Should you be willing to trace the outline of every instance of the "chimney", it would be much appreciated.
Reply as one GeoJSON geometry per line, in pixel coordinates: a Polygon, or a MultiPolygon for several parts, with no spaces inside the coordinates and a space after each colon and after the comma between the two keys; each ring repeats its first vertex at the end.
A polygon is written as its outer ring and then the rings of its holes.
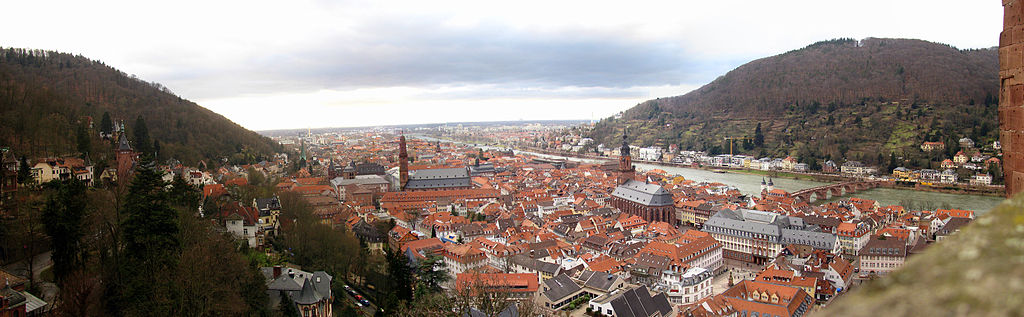
{"type": "Polygon", "coordinates": [[[295,275],[294,271],[292,269],[288,269],[288,273],[289,277],[294,279],[295,275]]]}
{"type": "Polygon", "coordinates": [[[275,265],[273,268],[273,278],[276,279],[281,275],[281,266],[279,265],[275,265]]]}

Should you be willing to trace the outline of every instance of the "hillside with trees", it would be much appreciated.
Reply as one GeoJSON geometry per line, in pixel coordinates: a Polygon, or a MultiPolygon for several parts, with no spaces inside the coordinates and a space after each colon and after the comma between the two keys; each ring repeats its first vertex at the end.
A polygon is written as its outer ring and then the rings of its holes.
{"type": "Polygon", "coordinates": [[[679,144],[681,149],[701,150],[716,154],[730,152],[725,137],[750,137],[751,141],[736,141],[736,154],[783,157],[792,155],[807,163],[826,159],[863,161],[869,164],[889,164],[889,156],[898,157],[897,165],[924,168],[934,159],[952,156],[957,149],[956,140],[966,136],[981,144],[989,144],[998,139],[997,105],[998,99],[998,52],[994,49],[962,50],[947,45],[918,40],[869,38],[863,40],[841,39],[819,42],[800,49],[750,62],[685,95],[646,101],[624,112],[621,117],[603,119],[585,134],[604,144],[617,144],[625,125],[630,127],[630,142],[640,146],[679,144]],[[924,153],[918,147],[925,141],[945,142],[948,148],[941,153],[924,153]],[[760,140],[754,141],[757,129],[761,132],[760,140]]]}
{"type": "Polygon", "coordinates": [[[14,152],[36,157],[73,155],[79,152],[103,153],[101,145],[109,145],[98,141],[82,146],[83,142],[98,139],[101,131],[107,132],[123,123],[129,136],[134,136],[137,123],[143,119],[152,142],[156,143],[135,146],[160,148],[159,158],[174,158],[191,165],[200,160],[210,161],[234,156],[235,161],[254,161],[280,151],[280,146],[268,138],[246,129],[222,116],[178,96],[162,85],[144,81],[98,61],[75,55],[57,52],[8,48],[0,50],[0,144],[11,147],[14,152]]]}

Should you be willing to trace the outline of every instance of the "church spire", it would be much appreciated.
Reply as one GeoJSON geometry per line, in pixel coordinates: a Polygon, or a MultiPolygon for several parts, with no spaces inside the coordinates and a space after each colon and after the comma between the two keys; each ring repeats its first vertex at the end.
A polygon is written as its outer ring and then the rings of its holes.
{"type": "Polygon", "coordinates": [[[623,144],[620,150],[620,155],[619,170],[620,174],[618,180],[619,184],[623,184],[630,180],[633,180],[635,176],[635,170],[631,162],[630,148],[627,139],[627,129],[629,128],[624,128],[623,135],[623,144]]]}
{"type": "Polygon", "coordinates": [[[400,187],[404,189],[404,187],[408,181],[408,156],[406,146],[406,139],[403,131],[399,139],[399,163],[400,183],[400,187]]]}
{"type": "Polygon", "coordinates": [[[630,156],[630,149],[629,144],[627,140],[627,133],[628,127],[626,127],[623,132],[622,141],[622,146],[620,149],[620,156],[630,156]]]}

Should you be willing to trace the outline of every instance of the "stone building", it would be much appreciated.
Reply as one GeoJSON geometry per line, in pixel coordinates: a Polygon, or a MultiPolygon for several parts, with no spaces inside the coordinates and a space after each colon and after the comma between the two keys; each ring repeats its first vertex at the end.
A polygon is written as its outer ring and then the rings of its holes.
{"type": "Polygon", "coordinates": [[[620,152],[618,185],[611,194],[610,204],[623,212],[640,217],[649,222],[659,221],[677,225],[676,214],[672,194],[660,185],[637,181],[635,179],[635,168],[631,163],[630,148],[626,140],[627,135],[623,134],[623,143],[620,152]]]}

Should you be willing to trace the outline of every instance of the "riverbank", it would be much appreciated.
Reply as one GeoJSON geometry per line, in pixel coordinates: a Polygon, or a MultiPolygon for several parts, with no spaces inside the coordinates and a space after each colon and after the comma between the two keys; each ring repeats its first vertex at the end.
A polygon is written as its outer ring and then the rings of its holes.
{"type": "MultiPolygon", "coordinates": [[[[696,169],[717,172],[755,175],[781,179],[803,180],[827,183],[836,183],[858,181],[863,179],[832,174],[791,172],[787,171],[771,171],[729,167],[692,166],[693,165],[665,162],[643,161],[634,161],[640,163],[670,167],[696,169]]],[[[914,185],[904,185],[894,182],[885,182],[883,187],[898,189],[964,195],[975,195],[997,197],[1003,197],[1005,192],[1004,188],[1000,186],[974,186],[966,184],[956,184],[926,185],[919,183],[910,183],[914,185]]],[[[529,147],[524,147],[525,151],[541,153],[548,155],[586,159],[605,160],[612,160],[612,158],[593,155],[587,155],[557,151],[545,150],[529,147]]]]}

